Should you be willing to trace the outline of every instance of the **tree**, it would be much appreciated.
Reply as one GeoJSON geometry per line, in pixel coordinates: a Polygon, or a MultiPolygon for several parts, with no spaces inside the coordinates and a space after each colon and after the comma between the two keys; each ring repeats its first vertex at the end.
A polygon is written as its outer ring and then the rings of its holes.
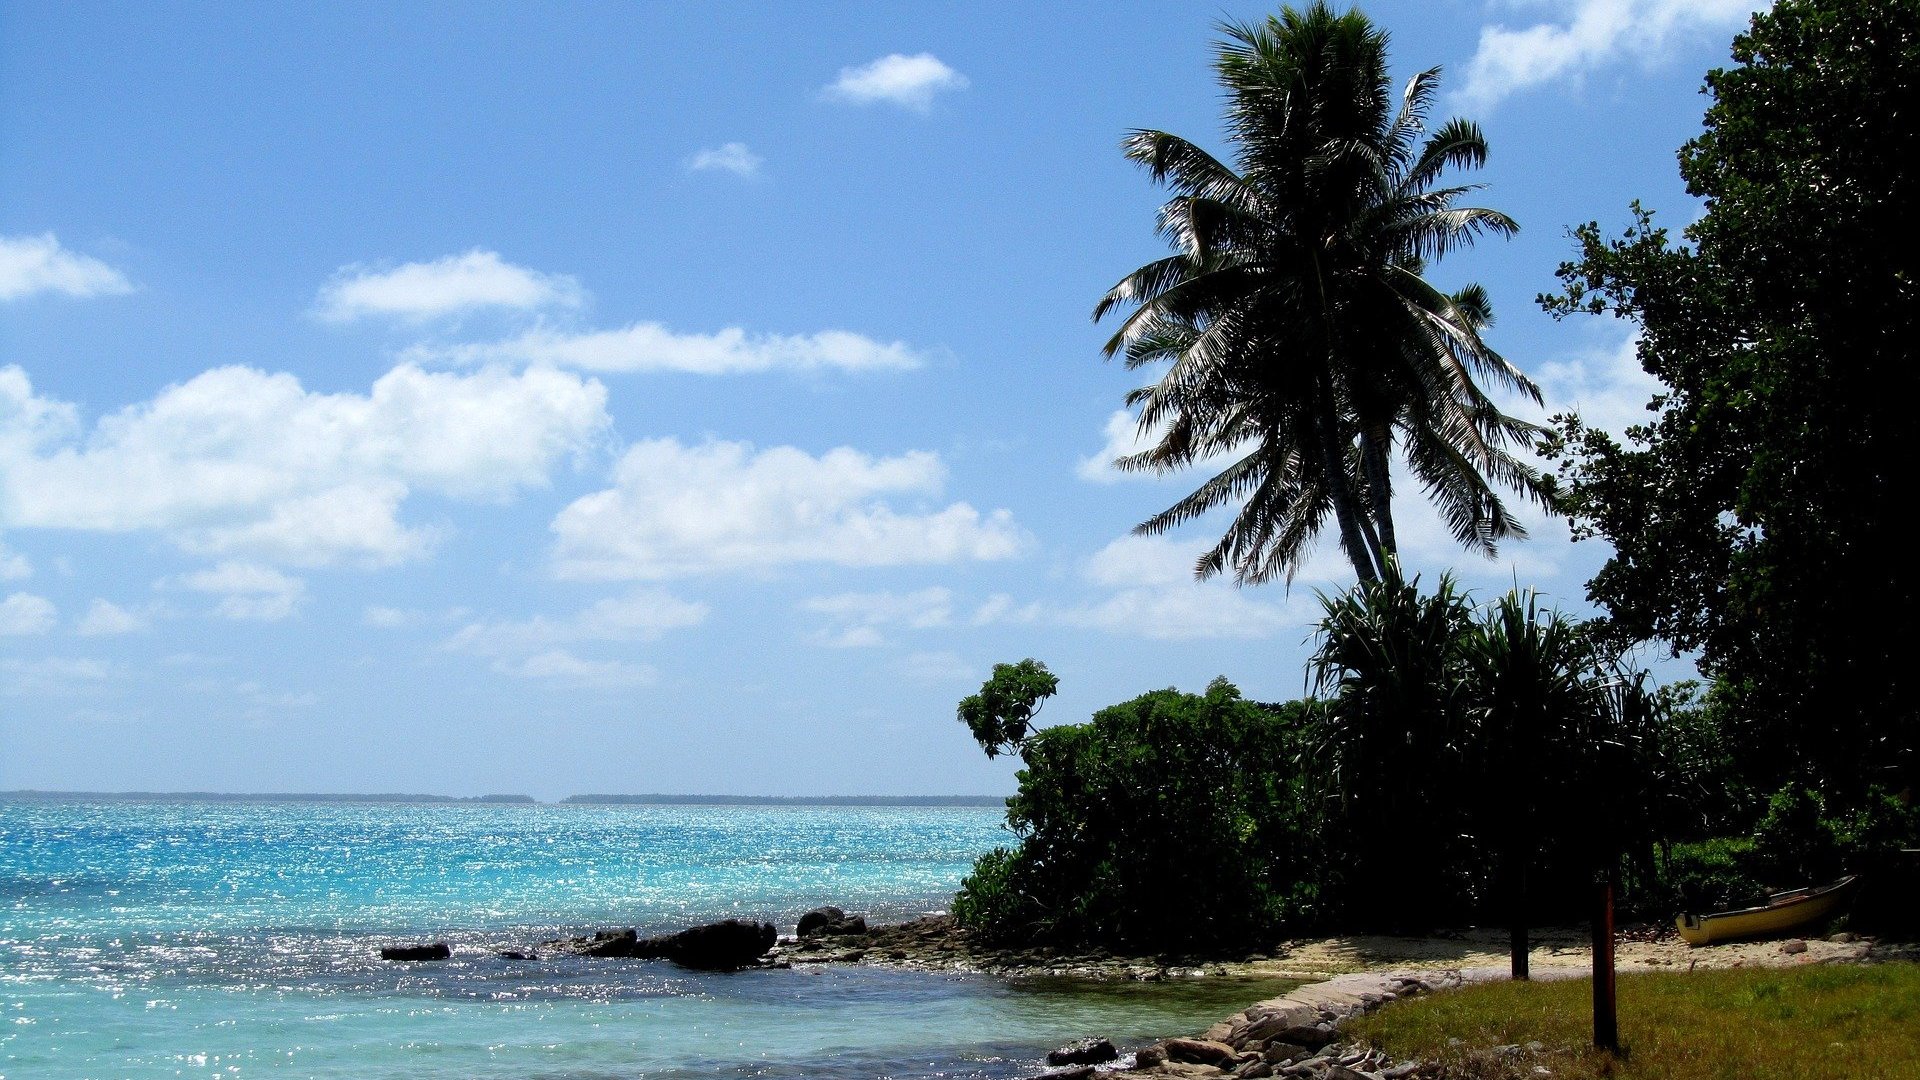
{"type": "Polygon", "coordinates": [[[1666,386],[1647,422],[1617,439],[1563,416],[1549,450],[1559,460],[1560,502],[1581,535],[1606,537],[1616,552],[1588,586],[1621,640],[1657,639],[1693,651],[1739,729],[1731,743],[1760,791],[1805,778],[1845,806],[1859,803],[1876,782],[1895,790],[1913,782],[1920,709],[1920,674],[1905,635],[1888,629],[1912,617],[1920,592],[1906,516],[1920,500],[1920,428],[1911,417],[1920,384],[1920,256],[1915,162],[1920,152],[1920,7],[1909,0],[1781,0],[1733,42],[1733,66],[1708,73],[1704,132],[1679,151],[1680,173],[1706,210],[1677,246],[1638,203],[1625,233],[1608,239],[1593,222],[1576,230],[1579,257],[1559,270],[1565,292],[1541,300],[1556,315],[1608,312],[1637,324],[1639,363],[1666,386]]]}
{"type": "Polygon", "coordinates": [[[1013,664],[996,664],[989,679],[982,686],[980,692],[962,699],[957,706],[957,718],[966,725],[990,758],[1017,749],[1036,731],[1032,722],[1046,700],[1057,692],[1058,680],[1040,661],[1028,658],[1013,664]]]}
{"type": "Polygon", "coordinates": [[[1240,504],[1232,525],[1195,568],[1202,577],[1228,570],[1243,584],[1292,575],[1331,514],[1347,556],[1363,582],[1381,578],[1397,550],[1391,512],[1391,461],[1401,455],[1460,543],[1482,552],[1524,532],[1495,489],[1501,485],[1540,498],[1539,476],[1506,447],[1535,437],[1535,427],[1500,411],[1474,380],[1487,377],[1538,401],[1535,385],[1482,340],[1492,309],[1477,285],[1448,294],[1424,280],[1425,265],[1485,233],[1507,237],[1517,226],[1497,210],[1454,205],[1475,188],[1440,184],[1448,169],[1480,167],[1487,155],[1485,139],[1472,122],[1451,119],[1423,140],[1439,69],[1415,75],[1395,106],[1387,73],[1387,36],[1356,11],[1338,15],[1318,2],[1254,24],[1223,23],[1215,70],[1227,93],[1226,127],[1236,154],[1233,168],[1177,135],[1137,130],[1122,143],[1127,156],[1177,193],[1160,211],[1159,227],[1176,251],[1123,277],[1095,307],[1094,319],[1134,307],[1104,349],[1133,368],[1167,362],[1159,381],[1129,394],[1142,433],[1157,444],[1115,463],[1121,468],[1169,472],[1222,457],[1230,464],[1136,531],[1157,534],[1223,505],[1240,504]]]}

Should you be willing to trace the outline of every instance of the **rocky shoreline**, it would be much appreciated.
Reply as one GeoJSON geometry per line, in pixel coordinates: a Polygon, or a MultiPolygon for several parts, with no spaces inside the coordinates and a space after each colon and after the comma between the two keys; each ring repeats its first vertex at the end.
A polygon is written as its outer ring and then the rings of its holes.
{"type": "MultiPolygon", "coordinates": [[[[804,914],[791,937],[779,936],[773,924],[731,919],[649,939],[628,928],[542,942],[540,953],[664,959],[706,971],[855,963],[1009,977],[1055,977],[1152,981],[1214,976],[1309,980],[1279,996],[1260,1001],[1192,1038],[1169,1038],[1126,1055],[1098,1037],[1054,1051],[1045,1080],[1079,1080],[1104,1075],[1234,1078],[1295,1077],[1310,1080],[1404,1080],[1436,1075],[1427,1063],[1389,1061],[1375,1051],[1339,1041],[1340,1023],[1399,998],[1507,977],[1506,931],[1474,929],[1417,937],[1356,936],[1298,940],[1233,960],[1197,962],[1176,958],[1069,952],[1048,947],[1010,948],[982,944],[942,912],[895,924],[869,926],[864,917],[826,906],[804,914]]],[[[1618,940],[1615,963],[1620,972],[1917,959],[1920,949],[1840,933],[1828,939],[1749,942],[1695,949],[1681,943],[1670,926],[1625,928],[1618,940]]],[[[1533,932],[1532,968],[1535,979],[1576,978],[1591,971],[1584,929],[1552,928],[1533,932]]],[[[450,958],[445,942],[382,948],[383,960],[416,961],[450,958]]],[[[499,952],[508,959],[533,959],[539,952],[499,952]]],[[[1520,1055],[1527,1048],[1492,1048],[1520,1055]]]]}

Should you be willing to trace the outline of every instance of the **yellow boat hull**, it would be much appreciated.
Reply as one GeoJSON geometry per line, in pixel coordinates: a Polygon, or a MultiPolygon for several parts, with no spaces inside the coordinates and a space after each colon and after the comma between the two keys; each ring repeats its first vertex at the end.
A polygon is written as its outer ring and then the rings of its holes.
{"type": "Polygon", "coordinates": [[[1833,916],[1848,899],[1855,877],[1849,876],[1822,888],[1779,894],[1768,905],[1733,911],[1703,915],[1684,914],[1675,919],[1681,938],[1693,947],[1731,940],[1779,933],[1822,921],[1833,916]]]}

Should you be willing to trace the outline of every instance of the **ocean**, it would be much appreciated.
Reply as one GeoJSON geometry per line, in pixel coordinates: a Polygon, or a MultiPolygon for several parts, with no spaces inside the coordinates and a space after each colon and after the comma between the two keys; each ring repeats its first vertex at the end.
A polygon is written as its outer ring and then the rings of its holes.
{"type": "Polygon", "coordinates": [[[1272,991],[1213,978],[1154,984],[998,977],[848,966],[699,974],[659,961],[554,957],[514,962],[494,953],[600,929],[632,926],[649,935],[731,916],[775,922],[787,934],[804,910],[829,903],[886,923],[945,908],[975,856],[1009,840],[999,808],[796,806],[624,806],[0,800],[0,1079],[302,1076],[371,1078],[1020,1077],[1040,1072],[1047,1049],[1092,1034],[1129,1044],[1194,1031],[1272,991]],[[380,961],[381,945],[449,940],[454,959],[414,965],[380,961]]]}

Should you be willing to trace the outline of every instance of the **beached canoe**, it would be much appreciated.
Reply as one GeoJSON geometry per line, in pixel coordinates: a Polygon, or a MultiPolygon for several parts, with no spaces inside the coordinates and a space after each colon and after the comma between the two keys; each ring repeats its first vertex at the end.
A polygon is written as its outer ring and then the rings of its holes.
{"type": "Polygon", "coordinates": [[[1683,914],[1675,920],[1682,939],[1693,946],[1787,931],[1832,917],[1846,903],[1857,880],[1856,875],[1848,875],[1826,886],[1812,887],[1771,894],[1766,904],[1738,910],[1701,915],[1683,914]]]}

